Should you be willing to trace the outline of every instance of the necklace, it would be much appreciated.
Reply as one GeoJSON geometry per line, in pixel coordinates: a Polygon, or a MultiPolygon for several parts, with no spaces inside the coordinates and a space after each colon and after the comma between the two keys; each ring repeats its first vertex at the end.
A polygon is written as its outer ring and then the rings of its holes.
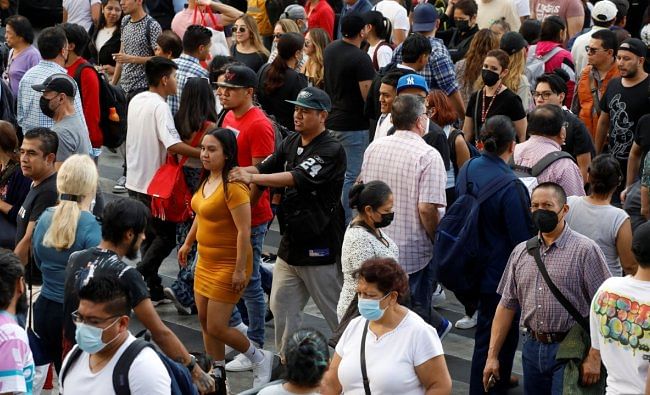
{"type": "Polygon", "coordinates": [[[486,96],[487,86],[483,88],[482,96],[483,100],[482,101],[482,105],[481,122],[484,123],[491,108],[491,107],[496,99],[497,94],[498,95],[502,85],[501,82],[500,82],[496,90],[494,95],[491,100],[489,105],[488,105],[486,109],[486,96]]]}

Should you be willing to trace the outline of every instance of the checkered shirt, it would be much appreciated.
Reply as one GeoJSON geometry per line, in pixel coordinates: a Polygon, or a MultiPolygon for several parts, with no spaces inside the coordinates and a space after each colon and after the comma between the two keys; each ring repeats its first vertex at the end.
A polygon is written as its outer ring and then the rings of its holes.
{"type": "MultiPolygon", "coordinates": [[[[583,178],[578,167],[575,162],[568,158],[558,160],[552,164],[536,177],[539,183],[546,182],[553,182],[559,184],[564,189],[567,196],[584,196],[585,194],[583,178]]],[[[532,167],[548,154],[552,152],[561,150],[561,146],[556,142],[547,137],[536,135],[532,135],[526,142],[516,145],[513,157],[515,164],[527,167],[532,167]]]]}
{"type": "Polygon", "coordinates": [[[199,59],[183,53],[180,57],[174,60],[178,67],[176,74],[177,86],[177,94],[172,96],[168,96],[167,102],[173,115],[175,115],[179,109],[181,96],[186,83],[189,78],[208,78],[208,72],[200,64],[199,59]]]}
{"type": "MultiPolygon", "coordinates": [[[[54,74],[61,73],[67,75],[67,70],[58,64],[51,61],[43,60],[41,62],[27,71],[24,75],[19,84],[19,88],[17,100],[17,122],[21,126],[23,133],[37,127],[44,127],[51,128],[54,124],[54,120],[48,117],[41,111],[39,102],[43,93],[33,90],[31,85],[42,84],[49,77],[54,74]]],[[[83,115],[83,110],[78,88],[75,81],[76,93],[74,100],[75,111],[76,115],[84,126],[86,135],[89,133],[87,128],[85,119],[83,115]]]]}
{"type": "MultiPolygon", "coordinates": [[[[425,78],[430,89],[439,89],[449,96],[458,90],[459,86],[456,80],[456,75],[453,63],[449,53],[442,40],[433,37],[429,37],[432,49],[428,62],[420,74],[425,78]]],[[[402,43],[394,51],[392,62],[399,64],[402,62],[402,43]]]]}
{"type": "MultiPolygon", "coordinates": [[[[574,231],[565,222],[565,228],[560,237],[547,247],[541,242],[540,254],[551,279],[556,286],[583,317],[588,317],[591,300],[602,283],[611,276],[601,249],[594,241],[574,231]]],[[[566,332],[576,323],[566,310],[555,298],[546,284],[535,262],[534,257],[527,252],[526,242],[521,242],[512,252],[497,291],[502,297],[500,302],[502,306],[511,309],[521,308],[521,325],[537,332],[566,332]]]]}
{"type": "Polygon", "coordinates": [[[445,207],[446,203],[445,187],[447,178],[443,161],[439,153],[418,135],[410,131],[397,130],[394,135],[375,140],[365,151],[360,177],[363,182],[380,180],[388,184],[393,192],[395,217],[391,225],[384,229],[387,235],[395,241],[399,249],[399,262],[407,273],[414,273],[426,266],[432,257],[433,245],[420,221],[418,203],[432,203],[445,207]]]}

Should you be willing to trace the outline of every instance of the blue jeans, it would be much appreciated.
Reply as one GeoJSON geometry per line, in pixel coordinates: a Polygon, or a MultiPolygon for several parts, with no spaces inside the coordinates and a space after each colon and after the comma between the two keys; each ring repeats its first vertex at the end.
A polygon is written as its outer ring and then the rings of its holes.
{"type": "Polygon", "coordinates": [[[442,324],[446,324],[447,320],[438,313],[432,306],[431,298],[435,289],[434,276],[434,268],[431,260],[425,267],[418,271],[408,275],[409,279],[410,299],[410,308],[424,319],[428,323],[432,326],[441,334],[441,330],[445,329],[442,324]]]}
{"type": "Polygon", "coordinates": [[[556,360],[556,355],[559,347],[559,343],[545,344],[539,342],[527,333],[524,333],[523,340],[522,356],[524,379],[524,392],[528,395],[546,394],[561,395],[562,393],[564,370],[566,363],[561,363],[556,360]]]}
{"type": "MultiPolygon", "coordinates": [[[[239,303],[240,305],[243,300],[248,316],[248,330],[247,334],[249,339],[258,344],[260,348],[263,347],[265,335],[264,331],[266,310],[265,295],[262,286],[260,271],[261,255],[265,237],[268,227],[268,223],[264,223],[251,228],[251,241],[253,253],[253,270],[248,284],[239,303]]],[[[236,305],[229,321],[229,326],[233,327],[242,323],[242,317],[236,305]]]]}
{"type": "Polygon", "coordinates": [[[347,226],[352,217],[352,211],[349,205],[349,200],[348,195],[351,188],[354,184],[360,173],[363,160],[364,153],[369,143],[369,130],[355,130],[353,131],[331,131],[333,136],[337,138],[344,148],[346,155],[346,171],[341,200],[345,211],[345,222],[347,226]]]}

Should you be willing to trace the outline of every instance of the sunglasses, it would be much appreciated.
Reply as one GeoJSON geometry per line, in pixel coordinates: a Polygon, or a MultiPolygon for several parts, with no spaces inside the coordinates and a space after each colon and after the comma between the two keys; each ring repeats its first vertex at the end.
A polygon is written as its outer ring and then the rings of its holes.
{"type": "Polygon", "coordinates": [[[589,54],[594,54],[598,52],[599,51],[605,51],[605,49],[598,48],[594,48],[589,46],[585,46],[585,51],[589,54]]]}
{"type": "Polygon", "coordinates": [[[234,31],[232,32],[236,32],[243,33],[247,31],[247,30],[246,26],[242,25],[240,26],[234,25],[232,30],[234,31]]]}
{"type": "Polygon", "coordinates": [[[279,39],[285,34],[283,33],[274,33],[273,36],[275,39],[279,39]]]}

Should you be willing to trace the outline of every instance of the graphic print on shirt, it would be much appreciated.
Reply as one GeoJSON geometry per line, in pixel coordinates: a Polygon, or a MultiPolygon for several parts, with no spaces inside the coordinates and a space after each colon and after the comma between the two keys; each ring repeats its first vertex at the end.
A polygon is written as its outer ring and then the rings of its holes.
{"type": "Polygon", "coordinates": [[[559,15],[560,9],[560,5],[548,4],[544,4],[540,2],[537,5],[536,10],[536,14],[537,20],[543,21],[546,17],[551,16],[555,16],[559,15]]]}
{"type": "Polygon", "coordinates": [[[616,159],[626,160],[628,159],[629,151],[632,145],[634,137],[633,129],[634,123],[630,118],[626,110],[627,104],[623,101],[621,101],[621,94],[619,93],[615,95],[610,103],[610,119],[611,129],[609,139],[609,151],[616,159]]]}
{"type": "Polygon", "coordinates": [[[634,351],[650,352],[650,305],[640,304],[636,301],[630,298],[619,295],[615,293],[602,291],[594,301],[592,308],[599,318],[599,331],[608,342],[613,342],[624,348],[630,348],[634,351]]]}

